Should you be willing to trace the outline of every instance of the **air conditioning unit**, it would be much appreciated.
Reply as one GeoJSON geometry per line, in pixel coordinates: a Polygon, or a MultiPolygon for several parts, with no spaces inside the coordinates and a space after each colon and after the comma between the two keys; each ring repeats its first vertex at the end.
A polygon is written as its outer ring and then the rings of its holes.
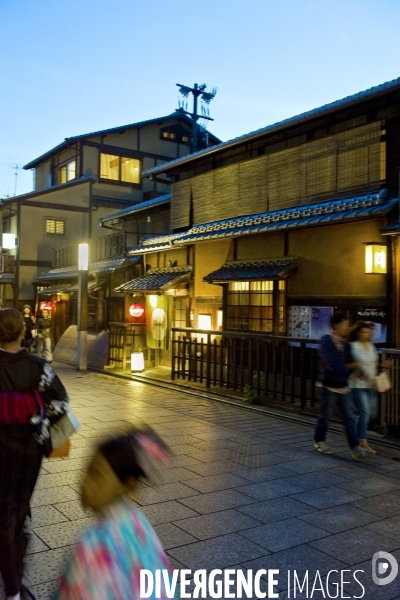
{"type": "Polygon", "coordinates": [[[6,254],[0,254],[0,273],[14,273],[14,268],[15,260],[13,256],[6,254]]]}

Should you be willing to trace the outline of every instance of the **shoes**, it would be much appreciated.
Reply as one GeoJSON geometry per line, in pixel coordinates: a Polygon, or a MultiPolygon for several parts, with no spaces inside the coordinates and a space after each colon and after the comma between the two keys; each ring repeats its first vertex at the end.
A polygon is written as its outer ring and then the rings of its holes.
{"type": "Polygon", "coordinates": [[[331,455],[332,453],[331,449],[329,448],[325,442],[314,442],[314,449],[318,452],[325,455],[331,455]]]}
{"type": "Polygon", "coordinates": [[[377,454],[376,450],[370,447],[367,441],[368,440],[360,440],[360,446],[368,453],[373,455],[377,454]]]}
{"type": "Polygon", "coordinates": [[[363,461],[368,457],[368,453],[365,449],[360,446],[356,446],[352,451],[351,455],[354,460],[359,461],[363,461]]]}

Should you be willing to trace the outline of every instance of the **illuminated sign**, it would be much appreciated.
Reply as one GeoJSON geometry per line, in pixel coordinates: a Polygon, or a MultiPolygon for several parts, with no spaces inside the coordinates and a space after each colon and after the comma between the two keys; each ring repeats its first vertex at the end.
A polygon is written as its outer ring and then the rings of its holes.
{"type": "Polygon", "coordinates": [[[144,307],[140,304],[131,304],[129,308],[129,313],[132,317],[137,318],[141,317],[144,313],[144,307]]]}

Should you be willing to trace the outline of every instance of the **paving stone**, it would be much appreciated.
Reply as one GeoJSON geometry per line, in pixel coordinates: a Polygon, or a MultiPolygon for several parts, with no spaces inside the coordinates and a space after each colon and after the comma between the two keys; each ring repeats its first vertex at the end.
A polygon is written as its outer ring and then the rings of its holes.
{"type": "Polygon", "coordinates": [[[35,527],[34,532],[46,545],[52,549],[60,548],[60,547],[72,545],[77,543],[85,530],[94,524],[94,518],[86,518],[42,527],[35,527]]]}
{"type": "Polygon", "coordinates": [[[84,476],[84,471],[79,469],[61,473],[48,474],[46,473],[41,474],[38,480],[36,485],[35,490],[52,488],[54,487],[63,486],[71,484],[79,484],[84,476]]]}
{"type": "Polygon", "coordinates": [[[247,467],[238,465],[238,469],[234,472],[239,476],[255,483],[260,482],[268,481],[278,479],[288,478],[293,476],[293,472],[287,469],[285,469],[283,465],[274,465],[259,467],[254,469],[247,467]]]}
{"type": "Polygon", "coordinates": [[[321,509],[362,499],[363,497],[343,489],[334,487],[319,488],[317,493],[313,490],[300,493],[292,496],[292,498],[310,505],[321,509]]]}
{"type": "Polygon", "coordinates": [[[328,469],[332,468],[333,462],[332,463],[333,457],[329,456],[320,457],[320,456],[314,457],[303,460],[297,460],[290,462],[285,463],[285,468],[286,468],[300,474],[305,473],[309,473],[315,471],[324,471],[328,469]]]}
{"type": "Polygon", "coordinates": [[[192,542],[196,542],[199,540],[197,538],[185,531],[180,528],[174,524],[170,523],[166,523],[164,524],[160,524],[155,527],[156,532],[165,551],[170,549],[188,544],[192,542]]]}
{"type": "Polygon", "coordinates": [[[49,461],[45,463],[44,468],[48,473],[58,473],[83,469],[88,466],[88,459],[84,457],[79,458],[66,460],[61,459],[49,461]]]}
{"type": "Polygon", "coordinates": [[[400,546],[398,542],[386,536],[381,535],[371,531],[364,527],[361,527],[347,531],[319,540],[310,543],[310,545],[319,550],[350,565],[366,560],[371,560],[374,554],[379,551],[391,552],[400,546]]]}
{"type": "Polygon", "coordinates": [[[237,453],[235,457],[230,458],[240,465],[255,469],[256,468],[263,467],[268,465],[281,464],[285,464],[286,466],[287,461],[285,458],[278,455],[272,454],[260,454],[245,456],[247,455],[237,453]]]}
{"type": "Polygon", "coordinates": [[[63,567],[66,562],[71,555],[73,546],[67,546],[63,548],[53,549],[46,551],[28,555],[25,562],[28,576],[32,581],[33,586],[37,584],[42,584],[48,581],[56,580],[61,576],[63,567]]]}
{"type": "Polygon", "coordinates": [[[67,501],[77,499],[79,498],[79,494],[72,487],[68,486],[60,486],[55,488],[47,489],[40,489],[34,492],[31,501],[31,507],[41,507],[59,502],[67,501]]]}
{"type": "Polygon", "coordinates": [[[57,523],[62,522],[68,521],[68,518],[54,507],[48,505],[44,511],[42,507],[36,507],[31,509],[31,515],[32,523],[34,527],[38,527],[57,523]]]}
{"type": "Polygon", "coordinates": [[[138,490],[133,493],[133,499],[141,505],[157,503],[164,501],[179,499],[199,494],[196,490],[178,482],[163,484],[138,490]]]}
{"type": "Polygon", "coordinates": [[[177,501],[168,501],[163,503],[149,505],[141,507],[141,511],[147,518],[153,526],[191,517],[198,516],[198,512],[191,509],[177,501]]]}
{"type": "Polygon", "coordinates": [[[249,481],[231,473],[224,474],[193,478],[184,480],[185,484],[200,492],[205,493],[242,486],[249,481]]]}
{"type": "Polygon", "coordinates": [[[239,563],[244,560],[257,558],[268,554],[267,550],[236,534],[234,533],[202,541],[170,550],[169,554],[174,557],[192,571],[199,569],[224,569],[230,566],[239,563]]]}
{"type": "Polygon", "coordinates": [[[201,540],[206,539],[225,534],[236,532],[260,525],[260,522],[234,509],[230,509],[213,513],[179,520],[174,522],[177,526],[201,540]]]}
{"type": "Polygon", "coordinates": [[[360,503],[364,501],[357,501],[354,506],[348,505],[341,505],[325,509],[301,516],[299,518],[325,530],[333,534],[369,524],[374,522],[380,518],[361,509],[360,503]]]}
{"type": "Polygon", "coordinates": [[[239,511],[250,516],[255,519],[260,521],[263,523],[269,523],[309,513],[315,511],[316,509],[306,504],[287,497],[283,497],[281,498],[259,502],[246,506],[242,506],[238,508],[239,511]]]}
{"type": "Polygon", "coordinates": [[[393,516],[400,515],[400,500],[399,496],[393,493],[389,493],[362,499],[351,505],[373,514],[381,518],[388,518],[393,516]]]}
{"type": "Polygon", "coordinates": [[[258,500],[263,500],[276,498],[300,492],[304,489],[285,480],[275,481],[275,480],[238,487],[236,490],[258,500]]]}
{"type": "Polygon", "coordinates": [[[388,537],[399,542],[400,540],[400,515],[398,515],[393,517],[381,520],[365,525],[365,528],[369,530],[388,537]]]}
{"type": "Polygon", "coordinates": [[[279,569],[281,575],[278,579],[279,583],[277,589],[281,591],[285,590],[287,595],[288,585],[288,570],[292,575],[295,569],[301,582],[307,571],[311,579],[315,576],[317,570],[322,576],[335,569],[339,570],[348,568],[347,564],[320,551],[307,544],[304,544],[299,546],[278,552],[258,559],[242,562],[242,567],[246,569],[253,569],[253,572],[262,569],[279,569]]]}
{"type": "Polygon", "coordinates": [[[151,481],[146,480],[146,484],[151,487],[155,485],[159,485],[163,483],[167,483],[184,482],[194,477],[194,473],[190,471],[184,467],[172,467],[172,468],[160,470],[153,473],[151,481]]]}
{"type": "Polygon", "coordinates": [[[349,480],[334,474],[335,469],[320,472],[320,471],[296,475],[286,478],[286,481],[306,490],[312,490],[329,486],[341,486],[342,483],[347,483],[349,480]]]}
{"type": "Polygon", "coordinates": [[[34,594],[36,600],[53,600],[55,596],[56,591],[58,590],[59,586],[58,580],[53,580],[55,581],[50,581],[33,586],[29,586],[30,591],[34,594]]]}
{"type": "Polygon", "coordinates": [[[89,509],[84,509],[81,504],[80,500],[74,500],[69,502],[63,502],[55,504],[54,506],[66,519],[73,520],[85,518],[91,518],[94,512],[89,509]]]}
{"type": "Polygon", "coordinates": [[[329,535],[327,531],[304,522],[297,518],[293,518],[269,524],[264,525],[240,532],[241,535],[261,546],[266,548],[272,552],[276,552],[306,543],[329,535]]]}
{"type": "Polygon", "coordinates": [[[32,554],[49,550],[49,546],[45,544],[42,540],[38,538],[34,532],[32,532],[30,536],[29,542],[26,554],[32,554]]]}
{"type": "Polygon", "coordinates": [[[195,461],[195,464],[191,463],[187,465],[187,469],[199,475],[206,476],[230,472],[235,473],[237,468],[237,463],[229,460],[218,461],[207,463],[202,463],[198,461],[195,461]]]}
{"type": "Polygon", "coordinates": [[[388,492],[400,490],[400,484],[377,477],[371,477],[369,478],[364,478],[359,481],[353,481],[341,484],[340,487],[364,496],[370,496],[387,493],[388,492]]]}
{"type": "Polygon", "coordinates": [[[180,502],[202,514],[205,514],[249,504],[255,501],[251,498],[234,490],[224,490],[203,494],[191,497],[182,498],[180,502]]]}

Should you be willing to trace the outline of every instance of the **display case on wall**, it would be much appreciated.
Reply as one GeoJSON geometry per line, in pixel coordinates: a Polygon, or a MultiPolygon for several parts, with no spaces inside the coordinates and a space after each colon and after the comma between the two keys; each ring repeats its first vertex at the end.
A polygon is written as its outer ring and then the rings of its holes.
{"type": "Polygon", "coordinates": [[[293,338],[319,340],[324,335],[331,331],[330,320],[333,314],[333,307],[321,307],[299,306],[289,306],[289,320],[288,335],[293,338]]]}

